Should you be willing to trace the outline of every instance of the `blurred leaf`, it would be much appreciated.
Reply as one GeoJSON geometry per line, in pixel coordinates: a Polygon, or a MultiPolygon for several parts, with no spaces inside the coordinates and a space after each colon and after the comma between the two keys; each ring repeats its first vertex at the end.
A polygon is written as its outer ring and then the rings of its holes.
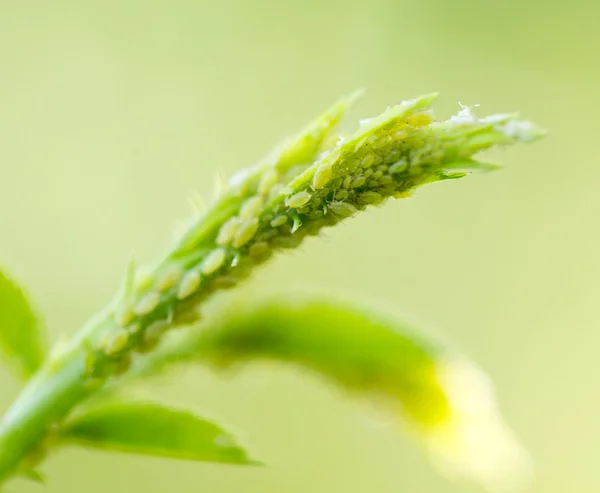
{"type": "Polygon", "coordinates": [[[153,456],[201,461],[238,464],[249,464],[253,463],[242,448],[237,445],[232,437],[217,425],[196,416],[187,410],[168,408],[155,403],[114,402],[90,410],[67,423],[61,435],[66,442],[75,443],[83,446],[107,450],[127,452],[153,456]]]}
{"type": "Polygon", "coordinates": [[[172,364],[195,361],[219,368],[237,367],[246,362],[265,360],[287,363],[312,372],[350,391],[369,397],[374,403],[385,405],[412,425],[412,429],[429,450],[435,462],[445,471],[455,475],[470,477],[490,489],[521,484],[527,480],[529,472],[529,457],[498,413],[492,387],[486,376],[474,365],[464,358],[454,354],[409,326],[371,311],[321,300],[284,298],[255,306],[236,305],[236,309],[208,320],[200,327],[175,336],[134,371],[140,376],[156,373],[172,364]]]}
{"type": "Polygon", "coordinates": [[[21,289],[9,278],[4,273],[0,272],[0,349],[16,368],[23,377],[29,377],[38,369],[44,359],[45,347],[42,334],[43,330],[40,322],[27,298],[21,289]]]}
{"type": "Polygon", "coordinates": [[[171,339],[149,359],[143,371],[158,372],[164,364],[193,360],[219,368],[236,367],[246,362],[265,360],[289,363],[328,378],[350,390],[392,397],[420,422],[435,423],[447,414],[447,399],[435,380],[435,361],[441,357],[442,347],[418,335],[416,331],[370,312],[358,312],[345,306],[325,301],[285,299],[265,303],[254,307],[237,305],[235,310],[221,317],[208,320],[201,330],[189,332],[182,337],[171,339]]]}

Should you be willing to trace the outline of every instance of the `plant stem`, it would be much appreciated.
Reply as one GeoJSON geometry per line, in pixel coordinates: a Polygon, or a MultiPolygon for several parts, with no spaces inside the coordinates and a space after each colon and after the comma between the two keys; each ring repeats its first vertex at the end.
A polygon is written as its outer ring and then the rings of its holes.
{"type": "Polygon", "coordinates": [[[85,399],[103,380],[92,380],[84,367],[88,351],[85,341],[89,334],[109,329],[111,322],[108,318],[102,318],[85,327],[80,336],[74,339],[69,347],[50,357],[39,371],[27,384],[17,399],[6,413],[0,426],[0,485],[22,467],[28,468],[27,460],[35,461],[35,457],[29,457],[37,452],[44,456],[45,450],[34,450],[42,444],[48,432],[68,414],[73,407],[85,399]]]}
{"type": "Polygon", "coordinates": [[[116,302],[81,330],[65,348],[50,356],[44,366],[26,387],[0,423],[0,483],[16,473],[35,464],[50,432],[57,429],[73,409],[108,380],[129,371],[133,354],[153,350],[166,329],[198,321],[200,304],[217,291],[235,286],[275,252],[296,247],[305,239],[391,197],[405,197],[420,185],[465,176],[460,170],[487,169],[487,165],[471,158],[478,152],[494,146],[532,140],[540,135],[539,128],[510,114],[478,119],[464,112],[445,122],[435,122],[428,108],[435,94],[402,103],[366,123],[348,140],[341,139],[325,154],[320,153],[350,101],[342,101],[318,118],[268,160],[231,179],[230,187],[209,210],[195,219],[181,239],[150,274],[136,280],[132,268],[116,302]]]}

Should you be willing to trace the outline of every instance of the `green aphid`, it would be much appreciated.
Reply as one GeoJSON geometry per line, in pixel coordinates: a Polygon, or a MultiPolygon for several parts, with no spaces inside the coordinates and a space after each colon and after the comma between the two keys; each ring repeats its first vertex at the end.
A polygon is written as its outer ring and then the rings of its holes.
{"type": "Polygon", "coordinates": [[[384,197],[380,194],[376,192],[371,191],[367,191],[362,193],[358,196],[358,200],[363,203],[368,204],[373,204],[373,205],[381,203],[384,199],[384,197]]]}
{"type": "Polygon", "coordinates": [[[335,199],[341,201],[345,200],[348,196],[349,194],[347,190],[343,189],[339,190],[335,193],[335,199]]]}
{"type": "Polygon", "coordinates": [[[258,230],[259,226],[259,222],[257,218],[253,218],[243,222],[237,232],[234,238],[232,245],[235,248],[239,248],[248,243],[254,236],[258,230]]]}
{"type": "Polygon", "coordinates": [[[344,218],[353,216],[358,213],[358,209],[352,205],[346,202],[333,201],[329,205],[329,210],[334,214],[340,217],[344,218]]]}
{"type": "Polygon", "coordinates": [[[242,205],[240,209],[239,215],[242,220],[249,219],[257,215],[261,210],[263,206],[263,201],[260,196],[256,196],[246,200],[242,205]]]}
{"type": "Polygon", "coordinates": [[[307,204],[311,199],[311,194],[306,191],[301,191],[287,198],[285,202],[286,206],[293,208],[299,208],[307,204]]]}
{"type": "Polygon", "coordinates": [[[274,185],[276,185],[279,179],[279,174],[273,169],[268,169],[263,175],[259,183],[258,188],[258,193],[263,196],[267,195],[270,192],[274,185]]]}
{"type": "Polygon", "coordinates": [[[113,357],[117,355],[124,350],[127,346],[130,340],[130,333],[125,329],[119,329],[114,332],[108,335],[103,345],[104,353],[109,357],[113,357]]]}
{"type": "Polygon", "coordinates": [[[275,228],[284,225],[288,220],[288,216],[284,215],[279,215],[270,221],[270,223],[271,227],[275,228]]]}
{"type": "Polygon", "coordinates": [[[196,271],[191,271],[186,274],[181,281],[178,288],[177,293],[177,298],[180,300],[186,299],[197,291],[198,287],[200,286],[201,278],[200,274],[196,271]]]}
{"type": "Polygon", "coordinates": [[[202,264],[201,269],[202,273],[206,275],[210,275],[222,267],[225,262],[226,256],[226,251],[222,248],[217,248],[210,253],[205,259],[202,264]]]}
{"type": "Polygon", "coordinates": [[[353,188],[358,188],[362,187],[365,183],[366,181],[366,177],[364,176],[360,176],[352,180],[350,187],[353,188]]]}
{"type": "Polygon", "coordinates": [[[133,309],[133,313],[138,316],[143,316],[148,314],[156,308],[160,301],[160,294],[157,292],[149,292],[140,299],[135,305],[133,309]]]}

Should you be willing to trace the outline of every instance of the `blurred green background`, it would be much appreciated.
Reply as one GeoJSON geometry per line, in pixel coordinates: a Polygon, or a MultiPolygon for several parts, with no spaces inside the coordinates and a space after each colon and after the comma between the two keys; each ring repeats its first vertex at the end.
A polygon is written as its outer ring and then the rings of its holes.
{"type": "MultiPolygon", "coordinates": [[[[480,113],[517,110],[552,131],[543,142],[498,153],[507,166],[504,171],[422,189],[412,200],[397,201],[330,232],[326,241],[311,240],[298,252],[278,258],[246,285],[245,292],[310,291],[353,298],[422,319],[474,359],[494,378],[504,414],[534,456],[538,475],[531,492],[599,491],[600,396],[597,387],[600,315],[598,311],[600,176],[597,153],[600,70],[600,4],[589,0],[454,0],[331,0],[288,2],[238,0],[0,1],[0,261],[31,290],[55,338],[74,332],[114,292],[133,250],[140,261],[150,261],[168,245],[175,220],[188,215],[187,195],[196,190],[209,199],[215,171],[229,173],[256,160],[281,138],[295,131],[339,96],[362,86],[369,92],[352,117],[366,116],[403,99],[436,90],[442,93],[437,115],[446,116],[458,109],[457,101],[481,104],[480,113]]],[[[223,492],[471,492],[477,487],[449,484],[431,467],[424,454],[381,417],[310,376],[264,366],[230,381],[191,369],[151,390],[190,405],[237,430],[256,455],[270,463],[268,468],[238,468],[68,450],[46,463],[50,492],[223,492]]],[[[19,389],[5,372],[0,373],[0,406],[7,406],[19,389]]],[[[40,491],[37,485],[14,483],[11,493],[40,491]]]]}

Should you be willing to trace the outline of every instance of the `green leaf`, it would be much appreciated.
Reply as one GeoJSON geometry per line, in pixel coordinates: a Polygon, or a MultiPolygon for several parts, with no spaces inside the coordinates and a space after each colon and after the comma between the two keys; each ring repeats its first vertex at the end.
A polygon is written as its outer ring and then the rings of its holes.
{"type": "Polygon", "coordinates": [[[0,349],[24,379],[29,377],[40,367],[46,351],[43,336],[43,328],[28,299],[20,287],[5,274],[0,271],[0,349]]]}
{"type": "Polygon", "coordinates": [[[209,319],[201,326],[168,339],[165,345],[134,370],[140,377],[163,370],[169,365],[192,361],[208,364],[217,369],[238,368],[244,363],[263,361],[280,362],[306,370],[353,393],[367,397],[379,405],[385,404],[389,410],[403,420],[426,447],[443,471],[473,479],[490,489],[527,481],[529,469],[528,455],[503,420],[496,406],[493,389],[487,377],[475,365],[409,325],[371,311],[325,300],[285,298],[254,306],[236,305],[236,309],[209,319]]]}
{"type": "Polygon", "coordinates": [[[98,449],[127,452],[160,457],[235,464],[247,464],[256,463],[249,459],[245,451],[237,445],[231,435],[212,422],[199,418],[187,410],[168,408],[155,403],[113,402],[92,409],[68,422],[60,435],[64,441],[98,449]]]}
{"type": "Polygon", "coordinates": [[[160,371],[162,365],[192,360],[219,368],[235,368],[245,363],[269,360],[293,365],[321,376],[351,391],[391,397],[419,422],[435,423],[447,413],[448,402],[434,375],[436,366],[443,353],[443,348],[404,324],[371,311],[358,311],[343,304],[324,301],[284,298],[253,306],[236,305],[236,309],[209,320],[201,329],[170,340],[149,359],[143,371],[160,371]]]}

